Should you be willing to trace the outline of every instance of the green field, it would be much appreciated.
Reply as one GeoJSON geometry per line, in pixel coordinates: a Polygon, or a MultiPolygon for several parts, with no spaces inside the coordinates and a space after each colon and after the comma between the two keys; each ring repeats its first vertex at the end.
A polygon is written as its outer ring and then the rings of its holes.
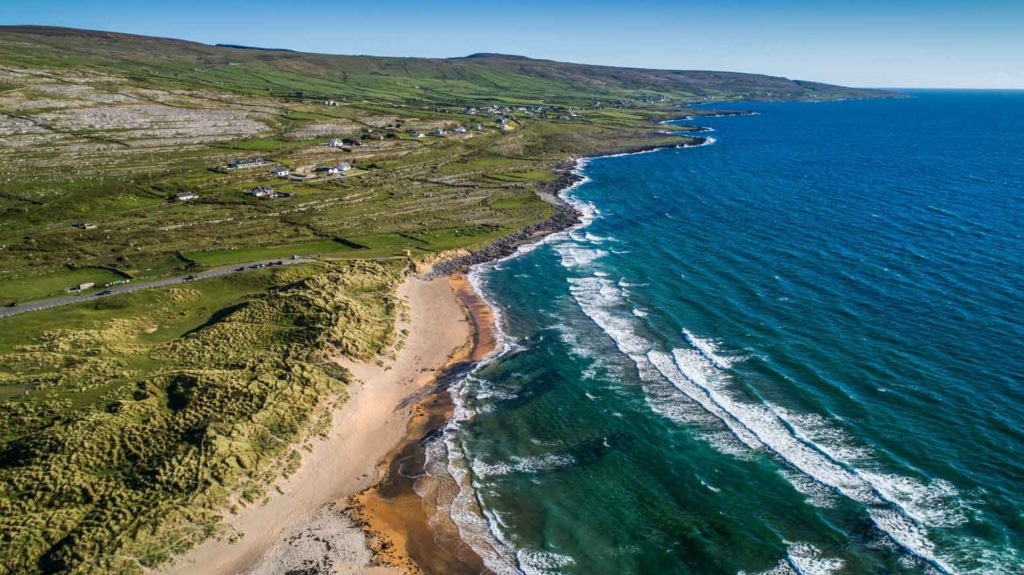
{"type": "Polygon", "coordinates": [[[202,252],[193,252],[184,254],[186,258],[197,262],[208,267],[214,267],[279,258],[284,259],[294,255],[306,257],[311,256],[317,256],[330,257],[356,251],[356,249],[338,242],[329,240],[324,241],[260,248],[244,248],[233,250],[214,250],[202,252]]]}

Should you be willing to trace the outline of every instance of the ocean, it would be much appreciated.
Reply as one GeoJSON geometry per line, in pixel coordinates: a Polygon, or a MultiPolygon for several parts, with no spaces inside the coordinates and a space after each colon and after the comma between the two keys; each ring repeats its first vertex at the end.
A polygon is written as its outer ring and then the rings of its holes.
{"type": "Polygon", "coordinates": [[[477,268],[472,279],[498,312],[503,350],[452,388],[457,415],[428,450],[429,473],[453,476],[461,487],[448,508],[463,537],[495,573],[663,574],[1024,573],[1024,124],[1024,92],[916,91],[907,99],[721,106],[755,114],[679,121],[713,128],[711,145],[589,160],[580,167],[586,181],[564,193],[585,214],[584,223],[503,261],[477,268]]]}

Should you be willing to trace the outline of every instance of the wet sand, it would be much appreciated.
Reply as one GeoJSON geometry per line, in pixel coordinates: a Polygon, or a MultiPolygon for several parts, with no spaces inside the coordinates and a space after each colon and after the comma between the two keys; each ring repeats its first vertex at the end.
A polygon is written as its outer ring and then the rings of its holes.
{"type": "Polygon", "coordinates": [[[444,506],[458,486],[448,477],[425,477],[423,473],[427,442],[438,439],[439,432],[453,415],[454,406],[446,388],[473,365],[494,351],[497,345],[494,319],[490,308],[474,291],[464,276],[456,275],[449,280],[469,316],[473,327],[472,344],[456,355],[438,378],[431,392],[423,397],[415,407],[415,415],[409,423],[405,438],[389,455],[383,464],[384,479],[375,486],[348,499],[347,515],[365,530],[376,564],[395,567],[404,573],[422,573],[444,575],[475,575],[487,571],[480,557],[460,539],[457,528],[443,508],[438,514],[438,506],[444,506]]]}

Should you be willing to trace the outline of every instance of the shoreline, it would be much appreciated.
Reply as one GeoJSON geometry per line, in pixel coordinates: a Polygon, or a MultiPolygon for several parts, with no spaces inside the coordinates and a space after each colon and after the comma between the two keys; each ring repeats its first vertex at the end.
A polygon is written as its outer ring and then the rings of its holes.
{"type": "Polygon", "coordinates": [[[496,324],[490,307],[465,276],[459,274],[448,279],[473,326],[471,342],[452,358],[417,404],[413,418],[408,423],[406,436],[389,454],[381,464],[384,478],[375,485],[346,499],[345,515],[365,532],[376,566],[396,568],[402,573],[416,574],[475,575],[488,571],[481,557],[461,539],[457,525],[447,516],[436,511],[445,505],[445,495],[458,487],[449,478],[432,476],[425,472],[429,443],[440,440],[443,428],[454,415],[455,405],[447,389],[498,349],[496,324]]]}
{"type": "Polygon", "coordinates": [[[303,455],[302,465],[292,476],[276,481],[268,490],[268,500],[245,507],[224,520],[229,526],[221,538],[210,539],[178,557],[170,564],[149,572],[163,575],[247,573],[258,575],[288,572],[315,573],[344,572],[382,575],[399,573],[394,569],[375,569],[362,532],[339,512],[337,502],[378,482],[378,464],[406,434],[408,421],[413,417],[412,405],[424,389],[429,389],[442,367],[465,348],[472,333],[460,303],[447,280],[425,281],[410,275],[400,286],[398,296],[409,303],[408,318],[399,314],[397,330],[409,329],[405,346],[390,361],[357,363],[342,357],[336,360],[352,374],[348,400],[339,408],[334,408],[330,430],[325,437],[313,437],[297,447],[303,455]]]}
{"type": "Polygon", "coordinates": [[[583,214],[574,206],[562,197],[562,193],[586,180],[578,171],[581,165],[592,159],[630,155],[662,150],[700,147],[715,142],[714,138],[706,136],[678,136],[682,138],[689,138],[692,142],[673,144],[657,144],[637,146],[599,152],[589,156],[571,158],[555,165],[554,172],[561,174],[555,181],[546,185],[538,192],[541,198],[553,206],[555,212],[548,219],[512,233],[471,254],[436,263],[431,271],[424,275],[424,279],[430,279],[468,273],[473,266],[484,264],[514,255],[521,246],[533,244],[549,235],[565,231],[581,223],[583,214]]]}
{"type": "MultiPolygon", "coordinates": [[[[578,171],[591,159],[707,145],[714,139],[691,135],[687,143],[636,146],[563,161],[554,167],[560,176],[537,193],[555,209],[552,217],[511,234],[474,253],[437,263],[426,275],[407,277],[399,292],[411,285],[442,285],[454,306],[444,314],[430,316],[427,322],[410,322],[410,339],[435,339],[437,320],[460,323],[466,331],[432,367],[386,373],[393,367],[339,360],[353,375],[353,379],[364,382],[333,415],[351,420],[366,410],[376,414],[375,421],[350,440],[358,445],[360,440],[371,442],[356,448],[357,469],[321,471],[326,462],[352,458],[352,446],[343,444],[336,420],[327,439],[315,439],[297,474],[274,484],[268,502],[247,507],[228,521],[231,530],[224,537],[204,542],[155,572],[164,575],[243,573],[266,575],[298,569],[303,573],[363,573],[370,575],[433,573],[474,575],[487,571],[482,559],[461,539],[455,522],[439,520],[435,503],[420,494],[459,486],[417,485],[418,476],[410,477],[402,470],[418,465],[422,471],[426,446],[453,417],[455,405],[446,390],[498,347],[494,311],[465,275],[474,267],[514,256],[521,247],[540,243],[544,238],[584,223],[584,215],[561,194],[587,180],[578,171]],[[394,413],[382,418],[379,393],[367,392],[372,380],[391,379],[402,392],[390,391],[394,413]],[[312,494],[295,497],[312,483],[312,494]],[[233,533],[246,535],[239,539],[227,537],[233,533]]],[[[410,355],[410,344],[395,363],[410,355]]]]}
{"type": "Polygon", "coordinates": [[[450,477],[433,477],[425,469],[428,445],[442,436],[444,428],[454,415],[455,405],[447,389],[498,349],[498,328],[494,311],[482,293],[477,292],[467,276],[474,268],[514,256],[524,247],[541,243],[548,236],[585,224],[584,214],[562,196],[565,192],[588,180],[579,171],[590,159],[645,153],[661,150],[703,146],[714,142],[713,137],[690,137],[693,143],[639,146],[561,162],[554,168],[561,176],[538,192],[556,211],[549,219],[509,235],[474,253],[437,263],[423,278],[447,277],[458,295],[473,329],[472,344],[451,360],[438,376],[429,393],[419,400],[403,441],[380,463],[384,479],[360,493],[347,498],[343,512],[366,533],[375,566],[396,568],[404,574],[475,575],[489,571],[480,556],[462,539],[454,520],[436,511],[445,504],[438,493],[460,488],[450,477]]]}

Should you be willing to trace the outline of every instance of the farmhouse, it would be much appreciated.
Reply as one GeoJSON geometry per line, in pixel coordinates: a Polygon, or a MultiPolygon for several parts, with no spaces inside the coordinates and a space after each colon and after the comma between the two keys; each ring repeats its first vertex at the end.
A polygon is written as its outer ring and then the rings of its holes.
{"type": "Polygon", "coordinates": [[[174,200],[183,202],[187,201],[191,201],[200,198],[195,192],[189,191],[177,193],[174,200]]]}
{"type": "Polygon", "coordinates": [[[227,164],[227,169],[230,170],[250,168],[267,165],[268,162],[263,158],[250,158],[252,159],[236,160],[227,164]]]}
{"type": "Polygon", "coordinates": [[[446,133],[444,129],[442,128],[437,128],[433,133],[434,136],[444,136],[446,133]]]}
{"type": "Polygon", "coordinates": [[[352,165],[348,162],[340,162],[336,168],[337,173],[338,172],[346,172],[352,169],[352,165]]]}
{"type": "Polygon", "coordinates": [[[465,134],[468,130],[464,127],[462,126],[458,126],[453,129],[453,133],[460,134],[465,134]]]}
{"type": "Polygon", "coordinates": [[[343,145],[342,140],[335,138],[336,139],[332,139],[328,142],[329,147],[335,147],[335,148],[344,146],[343,145]]]}
{"type": "Polygon", "coordinates": [[[271,186],[258,186],[250,190],[251,195],[257,198],[261,198],[272,199],[286,197],[286,194],[277,191],[271,186]]]}
{"type": "Polygon", "coordinates": [[[271,172],[273,176],[284,178],[289,177],[290,173],[289,169],[284,167],[279,167],[272,170],[271,172]]]}

